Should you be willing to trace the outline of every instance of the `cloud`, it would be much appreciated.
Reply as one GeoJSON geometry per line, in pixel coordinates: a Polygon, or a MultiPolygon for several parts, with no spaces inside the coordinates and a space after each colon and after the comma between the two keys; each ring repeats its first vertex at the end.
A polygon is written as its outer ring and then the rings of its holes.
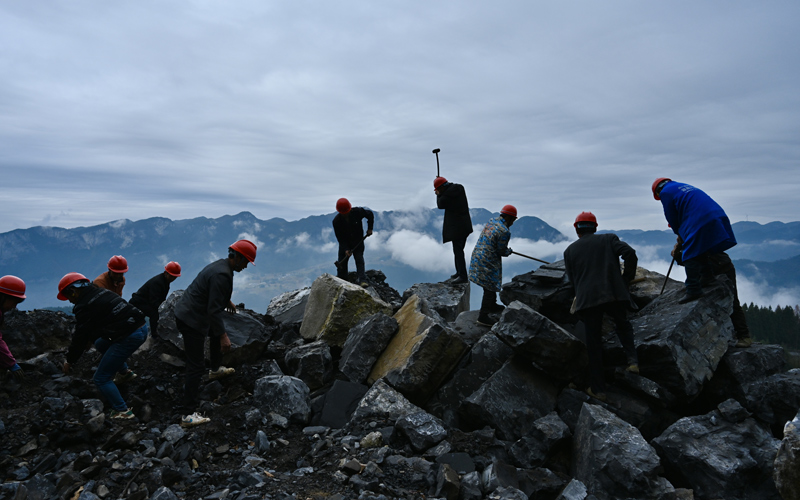
{"type": "Polygon", "coordinates": [[[251,241],[257,248],[265,246],[263,242],[260,241],[256,235],[251,233],[243,232],[238,235],[238,240],[245,239],[251,241]]]}
{"type": "MultiPolygon", "coordinates": [[[[385,241],[385,248],[390,252],[392,259],[396,260],[419,270],[429,272],[438,272],[453,267],[453,256],[451,246],[445,245],[426,234],[404,229],[392,233],[385,241]]],[[[382,242],[377,239],[370,243],[369,247],[376,247],[382,242]]]]}
{"type": "Polygon", "coordinates": [[[800,303],[800,287],[774,289],[764,282],[758,282],[750,281],[745,277],[737,275],[737,284],[739,297],[741,304],[748,304],[753,303],[762,307],[771,306],[774,308],[778,306],[784,307],[788,305],[793,307],[800,303]]]}

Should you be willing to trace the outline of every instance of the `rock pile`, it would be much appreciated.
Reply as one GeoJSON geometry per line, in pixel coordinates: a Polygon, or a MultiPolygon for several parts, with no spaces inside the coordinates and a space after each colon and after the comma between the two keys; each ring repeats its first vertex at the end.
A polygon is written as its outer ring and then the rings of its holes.
{"type": "Polygon", "coordinates": [[[736,349],[729,317],[732,305],[730,284],[721,278],[700,301],[679,305],[680,284],[674,282],[659,296],[664,277],[639,268],[632,292],[640,310],[632,316],[641,374],[625,372],[625,357],[612,332],[607,331],[604,356],[610,389],[604,402],[585,394],[587,357],[581,322],[569,312],[572,296],[560,262],[515,278],[500,296],[507,306],[492,329],[475,326],[475,311],[467,311],[469,285],[417,284],[402,295],[388,287],[381,272],[369,271],[370,288],[364,289],[323,274],[311,287],[274,298],[265,316],[243,308],[225,320],[234,347],[223,363],[238,370],[232,378],[204,382],[201,409],[212,421],[196,428],[181,429],[175,403],[182,391],[182,342],[171,315],[178,291],[161,306],[160,337],[149,339],[129,362],[140,377],[120,387],[138,418],[128,421],[109,419],[90,380],[98,354],[84,356],[68,377],[57,369],[72,327],[69,315],[41,311],[9,313],[4,334],[28,375],[25,381],[6,380],[0,391],[0,500],[67,499],[337,499],[438,498],[451,500],[506,499],[780,499],[799,498],[800,372],[783,370],[783,352],[778,345],[736,349]]]}

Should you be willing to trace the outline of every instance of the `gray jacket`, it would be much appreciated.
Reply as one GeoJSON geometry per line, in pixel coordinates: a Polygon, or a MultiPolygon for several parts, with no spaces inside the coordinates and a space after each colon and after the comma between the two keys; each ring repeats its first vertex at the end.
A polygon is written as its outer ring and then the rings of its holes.
{"type": "Polygon", "coordinates": [[[638,261],[635,250],[627,244],[623,242],[614,234],[587,234],[570,244],[564,253],[566,273],[575,290],[577,311],[607,303],[622,301],[631,302],[627,284],[634,278],[638,261]],[[619,257],[623,259],[625,266],[624,276],[620,270],[619,257]]]}
{"type": "Polygon", "coordinates": [[[194,329],[204,333],[208,332],[211,336],[218,337],[225,333],[223,314],[231,299],[234,273],[229,264],[227,259],[221,259],[206,266],[197,276],[189,286],[179,300],[174,309],[175,317],[194,329]]]}

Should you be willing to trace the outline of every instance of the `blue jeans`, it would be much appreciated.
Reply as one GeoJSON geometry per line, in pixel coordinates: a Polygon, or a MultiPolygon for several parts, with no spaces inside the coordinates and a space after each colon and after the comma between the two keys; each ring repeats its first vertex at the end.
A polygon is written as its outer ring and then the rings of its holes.
{"type": "Polygon", "coordinates": [[[114,410],[125,411],[128,407],[113,380],[116,373],[128,371],[126,361],[145,341],[149,332],[145,323],[144,325],[126,337],[114,342],[101,338],[95,340],[95,348],[103,354],[93,377],[93,381],[102,395],[111,405],[114,410]]]}

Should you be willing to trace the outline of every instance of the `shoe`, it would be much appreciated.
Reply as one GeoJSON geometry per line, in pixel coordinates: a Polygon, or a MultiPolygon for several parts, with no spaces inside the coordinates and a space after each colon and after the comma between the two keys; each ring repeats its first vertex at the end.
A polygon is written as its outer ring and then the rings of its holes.
{"type": "Polygon", "coordinates": [[[463,277],[457,277],[449,283],[454,284],[465,284],[469,282],[467,278],[463,277]]]}
{"type": "Polygon", "coordinates": [[[368,288],[369,286],[370,285],[366,282],[361,282],[360,285],[362,288],[368,288]]]}
{"type": "Polygon", "coordinates": [[[485,315],[479,315],[476,322],[479,325],[490,327],[494,325],[496,321],[485,315]]]}
{"type": "Polygon", "coordinates": [[[211,419],[203,416],[196,412],[192,414],[182,417],[180,426],[185,427],[191,427],[204,424],[210,422],[211,419]]]}
{"type": "Polygon", "coordinates": [[[736,345],[734,346],[741,348],[745,348],[750,347],[753,343],[753,342],[752,338],[748,337],[744,338],[742,338],[738,339],[736,345]]]}
{"type": "Polygon", "coordinates": [[[587,388],[586,391],[587,395],[603,402],[607,401],[607,396],[604,392],[600,392],[594,393],[591,388],[587,388]]]}
{"type": "Polygon", "coordinates": [[[678,301],[679,304],[685,304],[696,300],[700,298],[704,295],[703,293],[695,294],[691,294],[691,295],[687,293],[684,297],[679,300],[678,301]]]}
{"type": "Polygon", "coordinates": [[[637,363],[631,363],[626,369],[626,371],[633,373],[639,374],[640,372],[639,367],[637,363]]]}
{"type": "Polygon", "coordinates": [[[128,370],[125,374],[117,373],[114,378],[114,384],[126,383],[138,378],[138,375],[132,370],[128,370]]]}
{"type": "Polygon", "coordinates": [[[236,369],[221,366],[216,370],[209,370],[209,379],[212,380],[224,378],[234,374],[236,369]]]}
{"type": "Polygon", "coordinates": [[[119,411],[112,409],[110,413],[110,418],[115,419],[131,419],[135,417],[133,410],[129,408],[123,411],[119,411]]]}

